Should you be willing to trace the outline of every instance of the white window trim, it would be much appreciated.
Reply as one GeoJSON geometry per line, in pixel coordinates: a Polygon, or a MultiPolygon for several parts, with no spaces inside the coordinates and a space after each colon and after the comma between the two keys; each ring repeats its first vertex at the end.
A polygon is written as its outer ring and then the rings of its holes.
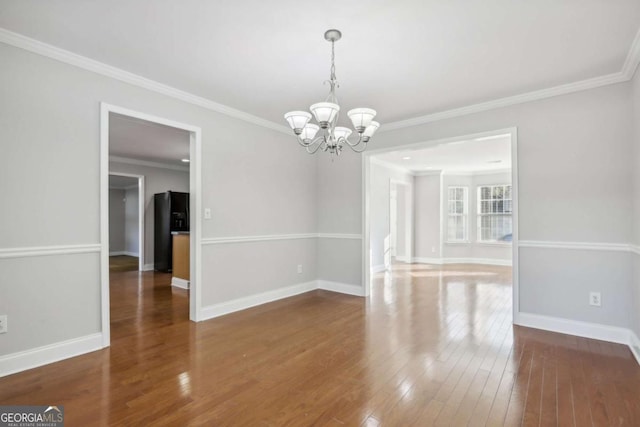
{"type": "MultiPolygon", "coordinates": [[[[481,222],[480,218],[484,216],[491,216],[495,214],[481,214],[481,204],[483,200],[481,196],[481,189],[489,186],[492,190],[495,187],[511,187],[512,195],[511,199],[505,199],[507,200],[511,200],[513,205],[513,187],[511,183],[505,184],[488,184],[478,185],[476,189],[476,245],[507,247],[511,246],[513,242],[507,242],[496,240],[482,240],[481,222]]],[[[502,215],[510,215],[513,222],[513,208],[511,214],[499,214],[502,215]]]]}
{"type": "Polygon", "coordinates": [[[445,244],[470,244],[469,233],[470,229],[469,224],[469,186],[447,186],[447,218],[446,239],[445,244]],[[465,211],[461,214],[449,214],[450,190],[452,189],[464,189],[463,209],[465,211]],[[464,238],[462,239],[450,239],[449,232],[449,220],[451,216],[460,216],[466,219],[465,221],[464,238]]]}

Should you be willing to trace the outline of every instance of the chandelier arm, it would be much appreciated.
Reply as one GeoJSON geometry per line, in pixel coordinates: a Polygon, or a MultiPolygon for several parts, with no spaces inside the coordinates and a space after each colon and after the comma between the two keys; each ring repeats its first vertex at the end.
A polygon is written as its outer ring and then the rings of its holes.
{"type": "Polygon", "coordinates": [[[351,147],[355,147],[359,145],[363,140],[362,138],[362,134],[358,134],[358,140],[354,142],[351,141],[347,138],[341,138],[341,140],[343,140],[351,147]]]}
{"type": "Polygon", "coordinates": [[[351,149],[353,151],[357,153],[361,153],[365,151],[367,146],[367,142],[364,142],[362,146],[362,149],[358,149],[356,144],[356,146],[349,145],[349,146],[351,149]]]}
{"type": "Polygon", "coordinates": [[[315,147],[315,149],[313,149],[311,148],[313,144],[310,145],[306,147],[306,151],[310,154],[314,154],[323,146],[323,142],[319,142],[315,147]]]}
{"type": "Polygon", "coordinates": [[[312,146],[317,143],[322,141],[324,139],[324,135],[320,135],[307,143],[299,136],[297,136],[298,143],[302,146],[306,148],[312,146]]]}

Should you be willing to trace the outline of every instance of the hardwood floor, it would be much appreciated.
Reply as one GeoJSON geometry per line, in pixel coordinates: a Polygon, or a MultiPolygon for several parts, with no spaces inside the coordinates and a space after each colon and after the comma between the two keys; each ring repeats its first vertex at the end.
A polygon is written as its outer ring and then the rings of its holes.
{"type": "Polygon", "coordinates": [[[170,276],[151,272],[112,273],[112,344],[110,348],[0,379],[0,404],[64,405],[68,426],[109,425],[316,426],[422,426],[435,425],[640,426],[640,369],[626,346],[511,326],[510,268],[466,265],[433,266],[425,265],[397,265],[392,274],[377,274],[369,300],[325,291],[315,291],[197,324],[188,321],[188,292],[170,289],[170,276]]]}
{"type": "Polygon", "coordinates": [[[110,272],[138,271],[139,266],[139,259],[140,258],[126,255],[115,255],[109,257],[109,268],[110,272]]]}

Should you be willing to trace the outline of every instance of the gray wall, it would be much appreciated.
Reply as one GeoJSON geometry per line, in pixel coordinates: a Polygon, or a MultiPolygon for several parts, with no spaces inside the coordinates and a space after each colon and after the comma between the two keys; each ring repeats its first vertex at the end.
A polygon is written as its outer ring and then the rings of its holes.
{"type": "MultiPolygon", "coordinates": [[[[116,172],[139,175],[145,176],[145,195],[144,210],[145,214],[144,223],[145,227],[144,246],[144,265],[152,265],[154,261],[154,194],[168,191],[185,192],[189,192],[189,172],[178,171],[163,168],[153,167],[110,161],[109,166],[110,172],[116,172]]],[[[128,241],[133,239],[137,240],[137,235],[132,235],[128,232],[128,241]]],[[[137,203],[135,207],[137,219],[137,203]]]]}
{"type": "MultiPolygon", "coordinates": [[[[0,85],[0,194],[14,203],[15,211],[0,210],[0,245],[3,249],[100,243],[100,159],[99,146],[101,101],[196,126],[202,128],[203,206],[212,208],[213,220],[203,222],[203,238],[231,236],[308,233],[316,232],[317,159],[299,148],[292,136],[258,126],[7,45],[0,44],[0,81],[11,83],[0,85]]],[[[9,314],[10,332],[0,336],[0,356],[100,332],[100,284],[99,253],[94,253],[0,258],[0,312],[9,314]]],[[[208,245],[203,248],[202,302],[204,307],[233,297],[243,297],[300,283],[315,275],[316,238],[298,241],[243,243],[243,252],[257,259],[268,254],[270,262],[247,268],[247,259],[234,256],[237,250],[233,245],[208,245]],[[304,275],[294,274],[298,260],[290,255],[295,252],[306,254],[304,275]],[[253,281],[261,271],[269,280],[253,281]]],[[[359,181],[347,180],[338,191],[353,196],[350,186],[359,186],[359,181]]]]}
{"type": "MultiPolygon", "coordinates": [[[[518,156],[520,203],[520,240],[610,243],[628,244],[632,229],[632,163],[629,155],[632,151],[632,104],[630,83],[623,83],[580,92],[377,134],[370,145],[371,149],[391,147],[513,127],[518,127],[518,156]]],[[[520,248],[520,297],[521,311],[625,327],[631,326],[631,269],[629,253],[543,248],[520,248]],[[588,306],[588,291],[602,291],[603,306],[599,308],[588,306]],[[602,260],[594,263],[594,257],[602,260]]],[[[325,218],[323,228],[341,228],[353,233],[358,232],[360,224],[343,221],[343,217],[352,218],[361,215],[361,162],[341,160],[330,165],[319,161],[320,175],[336,177],[337,182],[356,181],[349,184],[353,190],[350,195],[340,194],[340,204],[327,194],[319,200],[319,214],[325,218]]],[[[359,276],[359,266],[352,266],[345,278],[359,276]]]]}
{"type": "MultiPolygon", "coordinates": [[[[388,249],[390,237],[390,184],[391,180],[404,182],[413,184],[413,176],[384,166],[376,163],[371,165],[370,213],[370,242],[372,262],[371,267],[376,268],[388,264],[389,260],[385,260],[385,255],[388,259],[388,249]]],[[[405,221],[398,218],[398,222],[403,233],[405,221]]],[[[405,210],[400,207],[398,209],[399,216],[404,216],[405,210]]],[[[399,243],[403,243],[404,239],[399,237],[399,243]]],[[[404,191],[399,188],[404,186],[398,186],[399,192],[404,191]]]]}
{"type": "Polygon", "coordinates": [[[419,258],[441,258],[441,236],[440,223],[441,219],[440,204],[441,178],[440,173],[431,175],[417,176],[414,179],[415,221],[414,257],[419,258]]]}
{"type": "Polygon", "coordinates": [[[112,253],[125,251],[125,190],[121,189],[109,189],[109,252],[112,253]]]}
{"type": "Polygon", "coordinates": [[[139,255],[139,220],[138,187],[134,188],[130,188],[125,191],[125,228],[124,232],[125,246],[125,251],[131,255],[139,255]]]}

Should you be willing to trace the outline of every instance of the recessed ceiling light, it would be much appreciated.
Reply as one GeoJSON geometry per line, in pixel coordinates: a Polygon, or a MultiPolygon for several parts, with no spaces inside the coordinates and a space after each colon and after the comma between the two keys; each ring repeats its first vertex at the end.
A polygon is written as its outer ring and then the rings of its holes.
{"type": "Polygon", "coordinates": [[[503,161],[501,160],[490,160],[492,161],[487,161],[487,163],[494,164],[500,163],[503,161]]]}
{"type": "Polygon", "coordinates": [[[190,161],[190,159],[184,158],[180,160],[185,163],[189,163],[190,161]]]}
{"type": "Polygon", "coordinates": [[[402,160],[409,160],[412,158],[408,156],[404,156],[406,157],[402,157],[402,160]]]}

